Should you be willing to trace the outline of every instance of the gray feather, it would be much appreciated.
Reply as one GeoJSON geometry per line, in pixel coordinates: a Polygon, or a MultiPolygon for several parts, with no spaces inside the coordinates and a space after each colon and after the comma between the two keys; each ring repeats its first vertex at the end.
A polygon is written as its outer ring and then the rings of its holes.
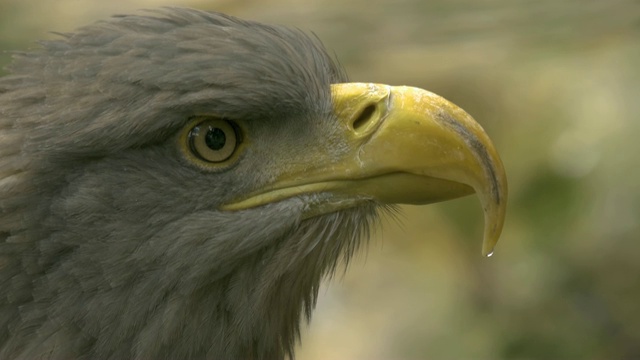
{"type": "Polygon", "coordinates": [[[376,216],[376,203],[306,220],[300,218],[309,199],[300,197],[245,211],[227,213],[217,209],[226,201],[259,188],[290,164],[302,161],[295,153],[309,149],[338,157],[342,148],[334,133],[329,84],[347,80],[342,69],[332,60],[318,40],[297,30],[245,21],[220,14],[170,7],[134,16],[119,16],[42,43],[42,51],[16,55],[8,76],[0,79],[0,347],[0,358],[22,359],[281,358],[292,353],[300,321],[311,316],[321,279],[354,253],[376,216]],[[185,162],[177,149],[177,133],[193,115],[205,113],[246,121],[253,137],[252,147],[232,169],[208,173],[185,162]]]}

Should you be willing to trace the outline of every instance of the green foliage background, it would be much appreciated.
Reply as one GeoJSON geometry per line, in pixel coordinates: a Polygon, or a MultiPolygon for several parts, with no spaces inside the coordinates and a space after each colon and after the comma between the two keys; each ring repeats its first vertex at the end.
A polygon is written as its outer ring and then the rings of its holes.
{"type": "MultiPolygon", "coordinates": [[[[346,66],[353,80],[419,86],[444,96],[468,111],[486,128],[502,155],[509,176],[510,198],[507,222],[494,258],[481,258],[482,213],[474,197],[426,207],[404,207],[399,220],[386,219],[366,253],[351,264],[348,272],[324,288],[312,324],[305,330],[299,359],[627,359],[640,358],[640,3],[632,0],[480,0],[376,0],[260,1],[62,0],[58,1],[0,0],[0,50],[21,50],[38,47],[34,40],[54,36],[46,31],[66,31],[108,15],[161,5],[185,5],[226,12],[237,16],[295,26],[317,33],[346,66]]],[[[10,61],[9,52],[0,53],[2,67],[10,61]]]]}

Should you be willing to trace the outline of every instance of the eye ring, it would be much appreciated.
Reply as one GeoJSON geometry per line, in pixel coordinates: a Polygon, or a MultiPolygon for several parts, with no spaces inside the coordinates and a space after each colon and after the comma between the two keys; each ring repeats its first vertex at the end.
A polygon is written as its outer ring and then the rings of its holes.
{"type": "Polygon", "coordinates": [[[229,121],[225,119],[213,118],[209,118],[201,121],[191,128],[187,136],[188,146],[190,150],[195,156],[204,161],[211,163],[222,163],[232,157],[239,144],[239,137],[235,126],[229,121]]]}

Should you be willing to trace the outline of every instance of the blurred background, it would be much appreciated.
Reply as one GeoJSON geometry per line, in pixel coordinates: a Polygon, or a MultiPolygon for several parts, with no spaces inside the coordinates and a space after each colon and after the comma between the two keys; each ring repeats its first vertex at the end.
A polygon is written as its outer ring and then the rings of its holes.
{"type": "Polygon", "coordinates": [[[478,200],[472,197],[424,207],[404,207],[399,220],[385,219],[368,249],[352,262],[347,272],[324,286],[311,325],[304,328],[298,359],[640,359],[640,2],[633,0],[351,0],[274,0],[270,1],[248,0],[106,0],[0,0],[0,67],[11,61],[8,51],[38,48],[34,40],[54,37],[48,31],[65,32],[106,16],[162,5],[181,5],[225,12],[240,17],[294,26],[316,33],[339,58],[353,80],[422,87],[446,97],[468,111],[487,130],[501,154],[509,177],[510,197],[506,225],[495,255],[488,259],[480,256],[483,220],[478,200]]]}

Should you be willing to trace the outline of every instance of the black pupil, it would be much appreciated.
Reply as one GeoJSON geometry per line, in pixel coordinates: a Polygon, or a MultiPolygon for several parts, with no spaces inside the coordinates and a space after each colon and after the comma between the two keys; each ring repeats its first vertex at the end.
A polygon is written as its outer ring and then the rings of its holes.
{"type": "Polygon", "coordinates": [[[205,137],[205,142],[208,147],[213,150],[219,150],[223,148],[226,142],[226,136],[223,130],[219,128],[210,128],[205,137]]]}

